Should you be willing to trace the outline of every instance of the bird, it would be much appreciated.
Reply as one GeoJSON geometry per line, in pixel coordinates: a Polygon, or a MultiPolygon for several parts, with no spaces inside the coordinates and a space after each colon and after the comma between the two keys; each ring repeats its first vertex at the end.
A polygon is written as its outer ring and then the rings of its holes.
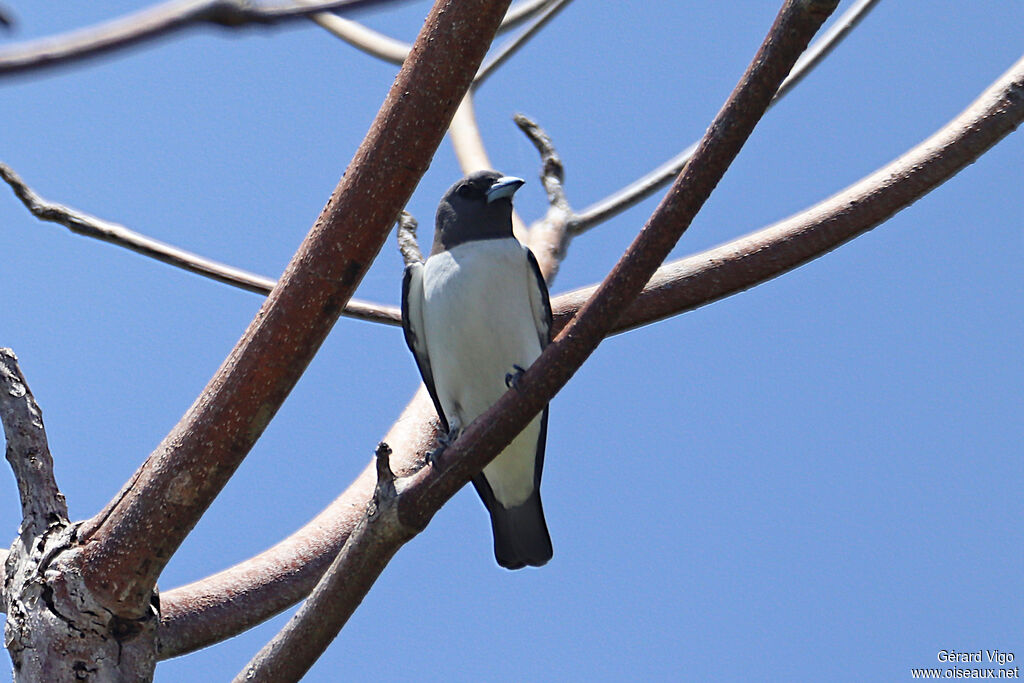
{"type": "MultiPolygon", "coordinates": [[[[469,174],[450,187],[439,203],[432,249],[425,262],[406,265],[402,289],[402,318],[405,337],[445,432],[440,440],[441,450],[457,438],[461,430],[498,400],[550,343],[552,318],[548,290],[534,254],[514,237],[512,227],[512,196],[526,181],[489,170],[469,174]]],[[[490,515],[497,564],[508,569],[545,565],[554,554],[541,503],[540,488],[549,411],[547,405],[512,442],[471,480],[490,515]]]]}

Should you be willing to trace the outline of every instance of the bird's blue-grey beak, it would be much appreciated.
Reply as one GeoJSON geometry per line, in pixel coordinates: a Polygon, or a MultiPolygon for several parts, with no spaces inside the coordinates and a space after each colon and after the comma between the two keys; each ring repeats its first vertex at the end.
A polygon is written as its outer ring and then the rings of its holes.
{"type": "Polygon", "coordinates": [[[490,203],[501,198],[511,198],[514,193],[526,182],[522,179],[517,177],[508,176],[504,176],[497,179],[486,192],[487,202],[490,203]]]}

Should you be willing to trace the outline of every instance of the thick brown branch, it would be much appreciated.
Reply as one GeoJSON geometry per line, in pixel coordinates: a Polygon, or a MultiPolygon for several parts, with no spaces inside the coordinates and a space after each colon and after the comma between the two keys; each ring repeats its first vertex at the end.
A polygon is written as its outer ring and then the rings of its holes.
{"type": "MultiPolygon", "coordinates": [[[[883,221],[956,174],[1013,131],[1024,119],[1024,63],[1022,59],[980,96],[968,109],[925,141],[890,164],[829,199],[785,221],[712,250],[669,263],[660,268],[612,330],[619,332],[690,310],[767,280],[825,253],[883,221]]],[[[270,550],[213,576],[163,594],[164,618],[161,633],[161,658],[180,655],[246,629],[295,603],[306,594],[355,526],[373,491],[373,464],[317,518],[270,550]]],[[[385,438],[394,450],[391,465],[402,464],[399,474],[407,474],[421,466],[420,455],[434,445],[433,408],[422,389],[385,438]]],[[[588,286],[553,299],[557,326],[562,327],[597,288],[588,286]]]]}
{"type": "MultiPolygon", "coordinates": [[[[98,218],[64,205],[46,200],[33,191],[13,169],[0,161],[0,178],[10,186],[17,197],[36,218],[61,225],[77,234],[101,240],[196,274],[255,293],[267,295],[277,283],[272,279],[210,259],[149,237],[118,224],[98,218]]],[[[350,300],[341,314],[348,317],[387,324],[400,325],[400,312],[397,308],[358,300],[350,300]]]]}
{"type": "Polygon", "coordinates": [[[314,13],[332,10],[352,10],[387,3],[395,0],[331,0],[304,5],[286,4],[271,6],[263,6],[243,0],[173,0],[99,25],[10,47],[0,53],[0,77],[70,63],[156,39],[180,30],[196,26],[211,25],[227,28],[237,28],[252,24],[264,26],[304,18],[314,13]]]}
{"type": "Polygon", "coordinates": [[[21,372],[14,352],[7,348],[0,348],[0,415],[6,439],[6,458],[10,464],[17,482],[22,509],[21,533],[23,538],[35,538],[41,536],[52,524],[67,524],[68,511],[65,499],[58,487],[54,476],[52,460],[40,410],[21,372]]]}
{"type": "Polygon", "coordinates": [[[83,575],[96,594],[105,596],[114,612],[128,617],[143,612],[160,571],[259,437],[312,358],[381,247],[399,213],[425,171],[507,7],[507,3],[482,0],[438,0],[370,130],[321,215],[250,326],[197,401],[107,508],[84,525],[81,536],[85,545],[83,575]]]}

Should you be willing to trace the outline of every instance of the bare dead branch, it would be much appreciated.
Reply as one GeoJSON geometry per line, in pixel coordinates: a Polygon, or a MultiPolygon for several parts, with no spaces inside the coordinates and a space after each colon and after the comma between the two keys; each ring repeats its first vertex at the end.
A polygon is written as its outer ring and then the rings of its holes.
{"type": "Polygon", "coordinates": [[[66,502],[56,483],[41,411],[22,374],[15,353],[10,348],[0,348],[0,415],[6,439],[6,457],[13,471],[18,486],[23,518],[21,527],[23,536],[29,538],[41,536],[51,525],[68,523],[68,511],[66,502]]]}
{"type": "MultiPolygon", "coordinates": [[[[695,151],[696,141],[678,154],[639,179],[592,205],[573,217],[570,223],[570,232],[574,235],[580,234],[639,203],[672,180],[680,171],[695,151]]],[[[879,0],[859,0],[837,19],[834,26],[817,39],[797,63],[773,100],[772,106],[818,65],[867,14],[879,0]]]]}
{"type": "Polygon", "coordinates": [[[214,26],[233,29],[251,25],[268,26],[304,18],[318,12],[361,9],[396,1],[392,0],[327,0],[310,4],[259,5],[245,0],[172,0],[105,23],[63,34],[12,46],[0,52],[0,77],[8,75],[67,64],[153,40],[181,30],[198,26],[214,26]]]}
{"type": "Polygon", "coordinates": [[[258,652],[235,678],[236,683],[287,683],[300,680],[336,636],[402,543],[414,537],[418,530],[403,528],[398,518],[395,479],[389,464],[390,447],[382,441],[375,450],[377,481],[372,501],[340,552],[303,605],[275,637],[258,652]],[[405,539],[398,543],[394,542],[395,537],[405,539]]]}
{"type": "Polygon", "coordinates": [[[477,86],[483,83],[493,72],[510,58],[531,38],[563,9],[568,5],[571,0],[554,0],[533,18],[529,26],[518,35],[500,48],[497,53],[480,68],[474,81],[477,86]]]}
{"type": "Polygon", "coordinates": [[[515,114],[514,121],[535,146],[541,155],[542,167],[540,177],[548,198],[548,209],[544,217],[531,226],[529,232],[529,245],[536,257],[546,281],[550,284],[557,275],[561,263],[565,258],[570,237],[567,228],[572,212],[563,186],[564,174],[564,166],[549,136],[534,122],[523,114],[515,114]]]}
{"type": "Polygon", "coordinates": [[[120,493],[100,514],[83,525],[83,575],[94,593],[105,597],[113,612],[130,618],[144,609],[160,571],[256,441],[307,366],[380,249],[400,211],[424,173],[509,4],[487,0],[438,0],[373,124],[322,213],[244,335],[196,402],[120,493]]]}
{"type": "MultiPolygon", "coordinates": [[[[756,285],[833,249],[888,218],[956,174],[1013,131],[1024,119],[1024,58],[981,94],[962,114],[907,153],[843,191],[789,219],[712,250],[675,261],[659,268],[638,298],[615,325],[612,332],[620,332],[693,309],[756,285]]],[[[164,617],[161,632],[161,658],[180,655],[242,631],[297,602],[310,589],[328,561],[344,543],[369,500],[374,481],[372,465],[316,519],[268,551],[213,576],[163,594],[164,617]]],[[[434,446],[433,407],[422,387],[385,438],[395,451],[389,460],[402,477],[422,466],[422,454],[434,446]]],[[[563,327],[597,288],[592,286],[561,295],[552,300],[556,328],[563,327]]]]}
{"type": "MultiPolygon", "coordinates": [[[[0,176],[12,189],[17,197],[36,218],[61,225],[77,234],[101,240],[199,275],[252,292],[265,295],[270,293],[277,281],[199,255],[149,237],[118,224],[98,218],[64,205],[43,199],[28,186],[13,169],[0,161],[0,176]]],[[[358,300],[350,300],[341,314],[348,317],[400,326],[400,312],[397,308],[358,300]]]]}

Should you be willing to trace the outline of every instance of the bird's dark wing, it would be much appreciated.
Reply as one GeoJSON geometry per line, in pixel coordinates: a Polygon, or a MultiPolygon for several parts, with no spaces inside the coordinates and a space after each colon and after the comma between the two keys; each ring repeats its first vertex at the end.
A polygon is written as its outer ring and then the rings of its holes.
{"type": "Polygon", "coordinates": [[[423,316],[423,306],[424,302],[422,282],[423,274],[423,263],[412,263],[405,267],[402,289],[402,323],[406,342],[414,357],[424,383],[432,400],[444,431],[448,432],[449,426],[437,394],[427,349],[423,316]]]}
{"type": "Polygon", "coordinates": [[[535,256],[529,248],[524,247],[527,256],[527,260],[533,277],[530,288],[530,300],[542,350],[551,342],[552,313],[547,286],[535,256]]]}

